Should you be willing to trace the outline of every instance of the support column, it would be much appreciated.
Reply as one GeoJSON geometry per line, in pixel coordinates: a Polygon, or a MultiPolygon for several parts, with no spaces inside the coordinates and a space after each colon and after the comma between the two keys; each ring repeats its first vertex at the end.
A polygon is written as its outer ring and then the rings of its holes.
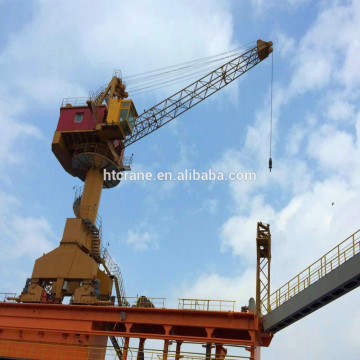
{"type": "Polygon", "coordinates": [[[168,350],[170,342],[169,340],[164,340],[163,358],[163,360],[167,360],[168,354],[168,350]]]}
{"type": "Polygon", "coordinates": [[[250,352],[250,359],[253,360],[261,360],[260,358],[260,354],[261,348],[258,346],[252,346],[248,348],[245,349],[250,352]]]}
{"type": "Polygon", "coordinates": [[[180,360],[180,356],[182,341],[177,341],[176,345],[176,349],[175,360],[180,360]]]}
{"type": "Polygon", "coordinates": [[[207,344],[206,345],[206,360],[211,360],[211,353],[212,345],[213,344],[209,343],[207,344]]]}
{"type": "Polygon", "coordinates": [[[87,218],[91,220],[94,225],[95,223],[101,196],[103,185],[104,180],[102,171],[96,168],[90,168],[87,173],[83,192],[80,205],[80,216],[83,218],[87,218]]]}
{"type": "Polygon", "coordinates": [[[215,360],[221,360],[225,359],[226,353],[227,355],[227,350],[224,348],[222,344],[216,344],[215,356],[215,360]]]}
{"type": "Polygon", "coordinates": [[[137,360],[144,360],[144,344],[146,339],[144,338],[140,338],[139,340],[139,344],[137,356],[137,360]]]}
{"type": "Polygon", "coordinates": [[[258,346],[257,345],[254,349],[254,360],[261,360],[260,357],[261,352],[261,348],[258,346]]]}
{"type": "Polygon", "coordinates": [[[123,350],[122,356],[122,360],[127,360],[128,349],[129,347],[129,342],[130,338],[125,338],[123,350]]]}

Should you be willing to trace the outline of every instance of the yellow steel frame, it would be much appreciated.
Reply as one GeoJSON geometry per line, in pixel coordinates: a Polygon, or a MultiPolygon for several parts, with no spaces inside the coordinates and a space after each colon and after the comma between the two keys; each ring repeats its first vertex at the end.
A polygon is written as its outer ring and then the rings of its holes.
{"type": "Polygon", "coordinates": [[[360,229],[347,238],[301,272],[270,295],[270,311],[273,310],[321,278],[360,252],[360,229]]]}

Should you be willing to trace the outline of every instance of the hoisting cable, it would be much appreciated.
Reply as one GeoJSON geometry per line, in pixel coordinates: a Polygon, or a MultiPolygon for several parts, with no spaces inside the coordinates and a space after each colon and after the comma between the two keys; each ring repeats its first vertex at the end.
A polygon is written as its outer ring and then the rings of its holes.
{"type": "Polygon", "coordinates": [[[269,165],[269,169],[271,173],[272,167],[272,119],[273,105],[272,101],[273,95],[273,53],[272,51],[271,70],[271,107],[270,126],[270,150],[269,165]]]}
{"type": "Polygon", "coordinates": [[[127,90],[133,95],[149,91],[149,89],[154,90],[158,88],[162,88],[164,84],[168,84],[168,85],[180,82],[189,78],[194,78],[206,73],[216,67],[225,60],[239,56],[242,51],[249,49],[249,44],[238,47],[232,50],[215,55],[206,57],[199,59],[151,71],[141,73],[124,77],[124,80],[127,86],[127,90]]]}
{"type": "Polygon", "coordinates": [[[131,75],[124,78],[125,81],[130,81],[136,78],[144,78],[155,75],[156,76],[164,74],[164,70],[178,70],[180,66],[182,68],[187,66],[191,66],[215,59],[215,61],[224,55],[228,55],[228,54],[240,52],[242,50],[248,49],[252,47],[254,42],[250,42],[250,43],[240,46],[231,50],[226,51],[215,55],[209,56],[194,60],[189,61],[174,65],[168,66],[166,67],[131,75]]]}
{"type": "MultiPolygon", "coordinates": [[[[145,89],[150,86],[157,86],[158,84],[162,84],[164,80],[177,81],[175,80],[181,79],[185,80],[185,77],[192,76],[198,77],[201,73],[207,73],[213,69],[217,67],[225,61],[223,60],[234,58],[238,56],[236,52],[233,54],[228,56],[205,62],[190,66],[169,71],[153,78],[143,79],[141,81],[141,85],[131,82],[128,89],[132,94],[136,91],[145,89]]],[[[126,80],[128,85],[129,82],[126,80]]]]}
{"type": "MultiPolygon", "coordinates": [[[[122,78],[123,84],[125,84],[128,92],[133,96],[135,96],[154,91],[186,81],[195,79],[206,74],[210,71],[220,66],[224,61],[228,61],[229,59],[239,57],[244,51],[248,51],[254,46],[254,42],[250,42],[245,44],[224,52],[217,54],[169,66],[127,76],[122,78]]],[[[95,98],[107,88],[107,85],[104,85],[95,92],[91,93],[90,97],[95,98]]]]}
{"type": "Polygon", "coordinates": [[[224,58],[233,56],[235,56],[231,54],[241,53],[239,52],[245,50],[251,48],[247,44],[246,48],[245,46],[238,47],[234,49],[218,54],[190,61],[185,62],[178,64],[154,70],[128,76],[123,79],[128,82],[134,79],[139,79],[141,80],[150,77],[154,77],[161,75],[166,74],[172,71],[176,71],[190,67],[213,61],[218,61],[224,58]]]}

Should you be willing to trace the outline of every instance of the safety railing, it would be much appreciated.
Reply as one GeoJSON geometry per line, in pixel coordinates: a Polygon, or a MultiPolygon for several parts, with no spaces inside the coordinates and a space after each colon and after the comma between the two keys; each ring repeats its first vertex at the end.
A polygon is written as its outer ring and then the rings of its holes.
{"type": "Polygon", "coordinates": [[[127,156],[127,157],[124,156],[122,160],[124,167],[130,167],[132,165],[133,161],[133,153],[131,156],[127,156]]]}
{"type": "Polygon", "coordinates": [[[17,296],[17,294],[15,293],[6,292],[2,292],[1,294],[0,292],[0,302],[8,302],[13,300],[7,300],[8,296],[10,298],[16,298],[17,296]]]}
{"type": "Polygon", "coordinates": [[[127,304],[126,306],[135,307],[150,307],[161,308],[165,308],[165,302],[166,298],[158,297],[153,297],[137,296],[135,297],[125,297],[125,300],[127,304]]]}
{"type": "MultiPolygon", "coordinates": [[[[111,161],[115,161],[112,153],[108,146],[104,144],[98,143],[84,143],[86,144],[81,144],[77,146],[74,152],[74,157],[81,154],[85,154],[87,153],[92,154],[96,154],[101,156],[104,158],[110,159],[111,161]]],[[[97,165],[93,163],[94,160],[101,161],[101,159],[93,159],[92,158],[91,163],[85,164],[88,166],[97,165]]],[[[90,160],[89,158],[88,161],[90,160]]]]}
{"type": "Polygon", "coordinates": [[[97,213],[96,208],[93,206],[89,206],[79,205],[79,211],[80,217],[86,221],[84,222],[89,221],[96,227],[99,232],[99,237],[101,240],[102,236],[102,220],[101,216],[97,213]]]}
{"type": "Polygon", "coordinates": [[[101,247],[101,257],[103,260],[104,264],[110,273],[116,277],[115,286],[116,287],[117,287],[116,291],[118,300],[118,305],[124,306],[128,306],[125,300],[126,296],[123,278],[122,275],[120,268],[115,261],[111,256],[105,247],[101,247]]]}
{"type": "Polygon", "coordinates": [[[223,300],[201,299],[190,299],[180,298],[178,302],[178,308],[181,309],[202,310],[203,311],[235,311],[235,305],[236,301],[228,300],[223,300]]]}
{"type": "Polygon", "coordinates": [[[270,310],[273,310],[312,284],[326,275],[360,252],[360,230],[358,230],[327,253],[274,292],[270,296],[270,310]]]}
{"type": "Polygon", "coordinates": [[[121,157],[121,148],[117,147],[114,153],[107,145],[99,143],[85,143],[77,146],[74,152],[74,158],[79,157],[80,161],[78,163],[78,169],[84,171],[90,167],[94,166],[104,168],[110,163],[115,164],[117,168],[121,169],[124,167],[128,167],[132,164],[133,156],[127,157],[121,157]]]}
{"type": "MultiPolygon", "coordinates": [[[[181,351],[180,355],[177,355],[175,351],[168,351],[166,356],[167,360],[173,360],[177,359],[188,360],[206,360],[206,353],[189,352],[181,351]]],[[[144,360],[164,360],[164,354],[162,350],[149,350],[145,349],[142,353],[144,360]]],[[[230,355],[222,356],[220,354],[219,359],[223,359],[230,360],[251,359],[249,356],[234,355],[230,355]]],[[[138,349],[132,348],[132,356],[133,356],[131,360],[137,359],[138,349]]],[[[215,360],[215,355],[213,350],[212,356],[209,357],[209,360],[215,360]]]]}
{"type": "Polygon", "coordinates": [[[83,192],[84,186],[84,185],[80,186],[75,186],[73,189],[75,190],[74,197],[74,201],[78,199],[79,198],[81,198],[83,192]]]}
{"type": "Polygon", "coordinates": [[[94,92],[92,91],[89,92],[89,97],[91,101],[93,101],[98,97],[104,92],[108,85],[106,85],[108,84],[104,85],[98,88],[98,90],[94,92]]]}
{"type": "Polygon", "coordinates": [[[68,104],[72,106],[87,106],[86,100],[87,102],[88,98],[84,97],[74,97],[72,98],[65,98],[63,99],[61,107],[66,107],[67,105],[68,104]]]}
{"type": "MultiPolygon", "coordinates": [[[[110,346],[105,347],[93,346],[64,345],[47,343],[40,343],[9,340],[0,340],[0,357],[18,357],[20,356],[33,359],[63,360],[74,360],[85,357],[89,360],[96,360],[100,359],[111,360],[118,360],[119,358],[114,348],[110,346]]],[[[140,350],[141,354],[138,355],[139,349],[128,347],[127,360],[135,360],[139,357],[145,360],[161,360],[165,359],[172,360],[178,359],[189,360],[202,360],[206,359],[206,353],[186,352],[181,351],[179,356],[175,351],[168,350],[165,358],[163,350],[156,350],[148,349],[140,350]]],[[[250,356],[234,355],[230,355],[226,354],[226,360],[235,360],[250,359],[250,356]]],[[[209,360],[215,360],[215,354],[213,353],[209,360]]],[[[225,356],[220,355],[218,359],[224,359],[225,356]]],[[[121,345],[120,349],[123,354],[124,349],[121,345]]]]}
{"type": "Polygon", "coordinates": [[[120,69],[113,69],[113,76],[112,74],[113,78],[115,76],[121,79],[122,79],[122,73],[120,69]]]}
{"type": "Polygon", "coordinates": [[[73,211],[76,217],[79,218],[80,216],[80,207],[83,190],[84,186],[76,187],[78,186],[74,187],[75,191],[74,198],[73,207],[73,211]]]}

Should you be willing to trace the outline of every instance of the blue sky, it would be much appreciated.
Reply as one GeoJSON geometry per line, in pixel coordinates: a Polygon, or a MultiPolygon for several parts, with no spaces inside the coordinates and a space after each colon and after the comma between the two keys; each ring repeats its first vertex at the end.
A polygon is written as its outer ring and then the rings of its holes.
{"type": "MultiPolygon", "coordinates": [[[[358,228],[360,127],[359,99],[360,7],[357,1],[258,0],[254,1],[173,1],[170,8],[167,1],[76,1],[1,1],[0,6],[1,32],[0,37],[0,95],[2,138],[0,145],[1,290],[19,292],[32,271],[34,260],[57,246],[67,217],[72,217],[73,187],[82,183],[64,171],[52,153],[50,146],[59,116],[59,108],[64,97],[85,96],[110,80],[114,68],[120,68],[125,76],[217,54],[261,38],[274,41],[274,80],[273,173],[268,172],[270,108],[270,58],[264,61],[234,83],[164,127],[128,148],[127,155],[134,153],[134,170],[159,171],[179,171],[189,168],[229,171],[256,171],[257,182],[188,182],[172,184],[161,182],[121,183],[117,188],[103,191],[100,212],[103,219],[104,242],[110,242],[108,250],[122,269],[127,294],[166,297],[169,305],[176,306],[178,297],[235,299],[239,307],[255,294],[255,237],[257,220],[271,224],[273,244],[272,285],[273,291],[358,228]]],[[[357,359],[360,348],[356,334],[359,330],[358,290],[351,293],[277,334],[270,348],[263,350],[263,359],[299,359],[357,359]]],[[[179,89],[180,85],[132,98],[139,112],[152,106],[179,89]]]]}

